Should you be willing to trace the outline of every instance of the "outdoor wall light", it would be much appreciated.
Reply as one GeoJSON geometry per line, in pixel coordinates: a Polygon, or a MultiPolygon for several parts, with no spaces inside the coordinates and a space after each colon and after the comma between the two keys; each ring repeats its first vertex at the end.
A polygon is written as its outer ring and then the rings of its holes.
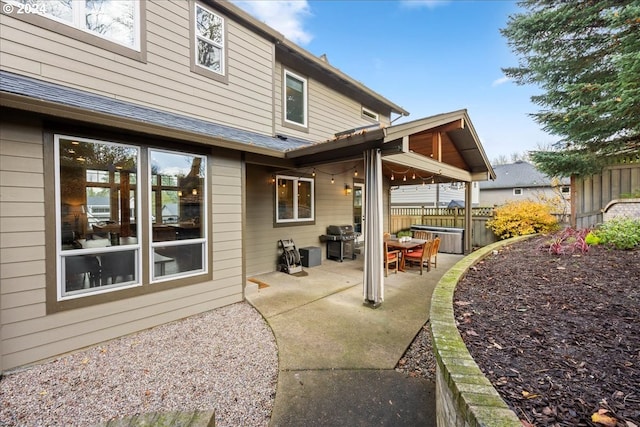
{"type": "Polygon", "coordinates": [[[194,196],[198,194],[198,190],[195,188],[193,188],[192,191],[192,195],[194,195],[194,196]]]}
{"type": "Polygon", "coordinates": [[[344,192],[345,190],[345,195],[347,195],[347,196],[351,194],[352,193],[352,189],[350,185],[346,184],[345,183],[344,192]]]}

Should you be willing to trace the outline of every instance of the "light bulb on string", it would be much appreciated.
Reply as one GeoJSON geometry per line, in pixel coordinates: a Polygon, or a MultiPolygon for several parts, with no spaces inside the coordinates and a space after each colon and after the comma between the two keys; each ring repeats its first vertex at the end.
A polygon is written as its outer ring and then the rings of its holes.
{"type": "Polygon", "coordinates": [[[316,176],[316,172],[315,167],[312,172],[312,177],[315,177],[316,176]]]}
{"type": "Polygon", "coordinates": [[[407,178],[405,174],[403,177],[403,181],[406,182],[407,180],[407,178]]]}
{"type": "Polygon", "coordinates": [[[332,174],[331,183],[332,184],[336,183],[335,182],[334,177],[332,174]]]}
{"type": "Polygon", "coordinates": [[[358,172],[357,167],[354,172],[354,177],[357,177],[358,176],[358,172]]]}
{"type": "Polygon", "coordinates": [[[414,180],[416,179],[416,175],[415,172],[413,172],[412,177],[413,181],[414,180]]]}
{"type": "Polygon", "coordinates": [[[390,181],[392,181],[396,180],[395,179],[393,172],[390,179],[392,180],[390,181]]]}

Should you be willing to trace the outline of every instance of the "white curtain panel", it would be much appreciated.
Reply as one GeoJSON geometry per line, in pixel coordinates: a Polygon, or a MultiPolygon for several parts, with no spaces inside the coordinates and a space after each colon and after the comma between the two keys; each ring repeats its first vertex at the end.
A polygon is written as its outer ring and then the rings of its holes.
{"type": "Polygon", "coordinates": [[[384,300],[383,251],[383,182],[381,153],[379,149],[372,149],[364,152],[365,168],[365,187],[367,191],[364,206],[364,239],[365,243],[364,272],[364,278],[363,283],[365,304],[377,306],[384,300]]]}

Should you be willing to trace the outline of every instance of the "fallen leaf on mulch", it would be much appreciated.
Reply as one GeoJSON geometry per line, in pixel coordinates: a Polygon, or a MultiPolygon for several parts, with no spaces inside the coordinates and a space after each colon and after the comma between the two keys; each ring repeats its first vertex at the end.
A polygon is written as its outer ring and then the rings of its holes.
{"type": "Polygon", "coordinates": [[[615,427],[617,423],[616,419],[606,415],[609,411],[605,409],[601,409],[596,413],[591,416],[592,421],[603,425],[609,427],[615,427]]]}

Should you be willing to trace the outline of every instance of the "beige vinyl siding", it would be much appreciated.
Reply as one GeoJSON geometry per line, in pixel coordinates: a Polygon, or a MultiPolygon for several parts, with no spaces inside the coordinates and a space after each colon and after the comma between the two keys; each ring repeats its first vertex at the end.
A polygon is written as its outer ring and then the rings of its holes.
{"type": "Polygon", "coordinates": [[[142,63],[18,20],[3,15],[2,40],[0,63],[2,69],[159,109],[208,120],[242,129],[268,134],[272,133],[272,99],[273,51],[271,43],[227,18],[228,38],[228,66],[229,84],[223,84],[190,72],[189,42],[190,38],[188,2],[184,1],[146,2],[147,28],[147,63],[142,63]]]}
{"type": "Polygon", "coordinates": [[[241,188],[242,184],[242,164],[238,153],[212,153],[209,169],[211,197],[211,225],[210,229],[212,280],[126,299],[46,315],[46,274],[44,219],[43,164],[42,127],[38,121],[5,116],[0,127],[0,176],[9,178],[0,180],[0,316],[2,324],[0,335],[0,369],[5,370],[38,361],[134,332],[226,305],[242,300],[243,279],[241,226],[242,220],[241,188]]]}
{"type": "MultiPolygon", "coordinates": [[[[294,69],[285,66],[284,68],[297,74],[307,79],[308,89],[308,133],[283,126],[283,65],[277,61],[274,78],[275,86],[274,97],[276,134],[284,134],[317,141],[323,141],[333,138],[335,133],[362,126],[374,124],[372,120],[362,117],[362,106],[360,102],[343,95],[335,90],[294,69]]],[[[381,121],[388,122],[384,114],[379,113],[381,121]]]]}
{"type": "MultiPolygon", "coordinates": [[[[312,246],[322,247],[322,262],[336,262],[334,261],[325,261],[326,253],[325,244],[319,241],[319,236],[325,234],[328,225],[353,224],[353,196],[344,194],[345,183],[353,187],[353,167],[357,166],[359,171],[363,173],[363,163],[357,162],[318,167],[315,181],[315,225],[291,225],[274,227],[275,188],[270,180],[275,171],[268,168],[251,164],[247,166],[247,182],[246,237],[246,261],[247,276],[276,270],[278,260],[278,241],[282,239],[293,239],[297,248],[312,246]],[[330,183],[332,172],[336,184],[330,183]]],[[[308,169],[302,176],[310,176],[312,169],[308,169]]]]}

